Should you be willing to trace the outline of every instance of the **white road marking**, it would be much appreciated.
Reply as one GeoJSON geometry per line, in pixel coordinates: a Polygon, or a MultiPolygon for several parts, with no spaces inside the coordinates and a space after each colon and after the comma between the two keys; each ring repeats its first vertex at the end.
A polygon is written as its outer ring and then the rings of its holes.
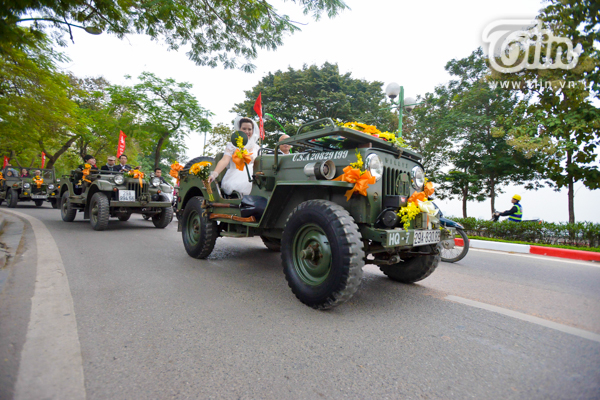
{"type": "Polygon", "coordinates": [[[495,250],[479,249],[473,248],[469,248],[469,251],[484,252],[495,254],[503,254],[511,256],[530,258],[547,261],[553,261],[572,264],[582,265],[592,267],[600,268],[600,263],[595,262],[591,261],[579,261],[561,258],[557,257],[536,255],[526,254],[513,253],[495,250]]]}
{"type": "Polygon", "coordinates": [[[81,351],[73,302],[65,269],[57,245],[47,228],[40,220],[25,214],[10,210],[2,210],[26,220],[31,224],[36,238],[37,262],[37,273],[30,318],[25,341],[22,352],[15,390],[15,400],[36,399],[86,399],[81,351]]]}
{"type": "Polygon", "coordinates": [[[503,308],[476,301],[463,298],[458,296],[448,295],[444,299],[493,312],[535,324],[573,335],[600,343],[600,335],[595,333],[561,324],[526,314],[503,308]]]}

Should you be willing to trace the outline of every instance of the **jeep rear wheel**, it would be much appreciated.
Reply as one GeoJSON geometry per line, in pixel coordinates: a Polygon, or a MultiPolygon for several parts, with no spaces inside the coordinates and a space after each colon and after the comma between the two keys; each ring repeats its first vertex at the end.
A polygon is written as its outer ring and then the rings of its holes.
{"type": "Polygon", "coordinates": [[[34,200],[34,202],[36,206],[37,207],[41,207],[43,204],[44,200],[34,200]]]}
{"type": "Polygon", "coordinates": [[[208,219],[207,216],[203,215],[205,210],[201,207],[203,200],[199,195],[190,199],[185,207],[182,218],[182,234],[184,246],[187,252],[191,257],[201,259],[207,258],[214,248],[216,240],[218,236],[218,230],[217,223],[208,219]]]}
{"type": "Polygon", "coordinates": [[[101,192],[97,192],[92,196],[90,204],[90,221],[91,225],[94,230],[101,231],[105,229],[108,225],[109,220],[110,216],[110,210],[109,203],[108,199],[105,194],[101,192]]]}
{"type": "MultiPolygon", "coordinates": [[[[152,215],[152,220],[156,228],[162,229],[169,225],[173,218],[173,210],[172,206],[167,206],[169,207],[162,208],[161,213],[152,215]]],[[[167,197],[161,194],[160,201],[169,201],[167,197]]]]}
{"type": "Polygon", "coordinates": [[[399,263],[385,266],[381,264],[379,267],[382,272],[392,280],[404,283],[413,283],[424,279],[430,275],[437,267],[441,258],[439,245],[420,246],[419,249],[436,253],[429,255],[415,256],[404,260],[399,263]]]}
{"type": "Polygon", "coordinates": [[[70,195],[69,191],[65,191],[61,197],[61,216],[64,222],[73,222],[76,216],[77,210],[72,207],[69,199],[70,195]]]}
{"type": "Polygon", "coordinates": [[[310,200],[299,205],[288,218],[282,238],[282,260],[285,276],[292,291],[301,302],[316,309],[328,309],[343,303],[351,298],[357,290],[361,282],[364,259],[363,245],[358,227],[352,217],[343,207],[325,200],[310,200]]]}
{"type": "Polygon", "coordinates": [[[18,200],[18,191],[12,188],[8,191],[6,200],[7,202],[7,206],[10,208],[14,208],[17,206],[18,200]]]}
{"type": "Polygon", "coordinates": [[[126,213],[128,214],[122,214],[118,216],[118,218],[120,221],[124,221],[124,222],[129,220],[131,216],[131,213],[126,213]]]}
{"type": "Polygon", "coordinates": [[[264,237],[266,236],[261,236],[261,238],[264,244],[268,249],[272,251],[279,252],[281,251],[281,239],[272,238],[264,237]]]}

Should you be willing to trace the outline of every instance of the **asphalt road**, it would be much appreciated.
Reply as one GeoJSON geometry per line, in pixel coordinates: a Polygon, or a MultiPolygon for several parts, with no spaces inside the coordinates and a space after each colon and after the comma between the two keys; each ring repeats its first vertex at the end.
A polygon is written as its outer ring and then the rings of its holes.
{"type": "MultiPolygon", "coordinates": [[[[175,221],[162,231],[135,214],[127,223],[111,219],[108,230],[96,233],[79,215],[73,224],[62,221],[58,210],[21,206],[15,210],[43,221],[60,251],[75,311],[87,399],[337,399],[341,398],[360,399],[600,399],[600,264],[473,250],[457,264],[442,263],[430,277],[414,285],[401,285],[386,278],[375,266],[366,266],[361,288],[349,302],[329,311],[315,311],[296,300],[283,277],[279,254],[268,251],[259,239],[219,239],[209,260],[195,260],[186,255],[175,221]],[[484,309],[465,304],[461,299],[474,300],[484,309]],[[548,321],[549,327],[535,322],[548,321]]],[[[0,298],[0,350],[5,357],[0,398],[12,398],[20,352],[24,344],[30,307],[25,304],[34,291],[36,237],[28,223],[24,243],[0,298]]]]}

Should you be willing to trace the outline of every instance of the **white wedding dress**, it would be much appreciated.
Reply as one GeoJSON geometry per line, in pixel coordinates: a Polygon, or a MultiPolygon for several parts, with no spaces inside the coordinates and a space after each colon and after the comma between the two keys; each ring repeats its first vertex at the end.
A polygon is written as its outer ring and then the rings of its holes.
{"type": "MultiPolygon", "coordinates": [[[[234,190],[243,195],[249,195],[252,188],[252,183],[248,180],[248,174],[245,167],[242,171],[238,170],[233,160],[230,160],[227,171],[222,180],[220,186],[222,191],[227,195],[231,195],[234,190]]],[[[260,135],[258,125],[254,122],[253,134],[244,148],[251,154],[252,161],[248,166],[248,171],[252,177],[253,171],[254,161],[258,153],[259,148],[257,141],[260,135]]],[[[224,152],[224,154],[232,157],[237,148],[232,143],[228,143],[224,152]]],[[[234,123],[235,130],[239,130],[239,120],[243,117],[237,117],[234,123]]]]}

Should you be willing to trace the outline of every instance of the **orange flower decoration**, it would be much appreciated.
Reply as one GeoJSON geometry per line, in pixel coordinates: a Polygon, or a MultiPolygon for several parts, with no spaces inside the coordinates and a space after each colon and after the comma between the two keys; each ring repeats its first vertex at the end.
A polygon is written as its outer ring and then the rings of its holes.
{"type": "Polygon", "coordinates": [[[427,201],[428,197],[432,195],[434,192],[433,182],[428,182],[425,184],[424,191],[422,192],[415,192],[408,198],[407,202],[410,203],[410,202],[414,203],[418,206],[418,201],[423,201],[421,202],[427,201]]]}
{"type": "Polygon", "coordinates": [[[91,169],[91,165],[86,163],[85,165],[84,163],[84,168],[82,171],[83,175],[82,180],[90,183],[92,182],[86,177],[90,174],[91,169]]]}
{"type": "Polygon", "coordinates": [[[139,179],[140,187],[143,187],[143,178],[145,177],[144,173],[136,169],[130,172],[130,174],[133,178],[137,178],[139,179]]]}
{"type": "Polygon", "coordinates": [[[355,185],[352,189],[348,190],[345,194],[348,202],[355,191],[364,196],[368,196],[366,190],[367,190],[370,184],[374,184],[376,182],[376,178],[371,175],[369,171],[361,172],[358,168],[354,168],[350,166],[344,168],[344,173],[338,177],[332,180],[337,181],[342,181],[350,183],[354,183],[355,185]]]}
{"type": "Polygon", "coordinates": [[[169,175],[177,179],[177,186],[179,186],[179,171],[183,170],[184,168],[182,165],[177,162],[173,162],[175,163],[171,164],[171,169],[169,173],[169,175]]]}
{"type": "Polygon", "coordinates": [[[41,186],[43,183],[44,182],[42,178],[39,177],[41,176],[35,176],[33,180],[33,181],[37,186],[38,189],[42,187],[41,186]]]}
{"type": "Polygon", "coordinates": [[[232,157],[232,160],[236,166],[237,170],[243,171],[246,164],[250,164],[252,161],[251,155],[254,153],[248,153],[245,149],[243,150],[238,150],[237,149],[232,157]]]}

